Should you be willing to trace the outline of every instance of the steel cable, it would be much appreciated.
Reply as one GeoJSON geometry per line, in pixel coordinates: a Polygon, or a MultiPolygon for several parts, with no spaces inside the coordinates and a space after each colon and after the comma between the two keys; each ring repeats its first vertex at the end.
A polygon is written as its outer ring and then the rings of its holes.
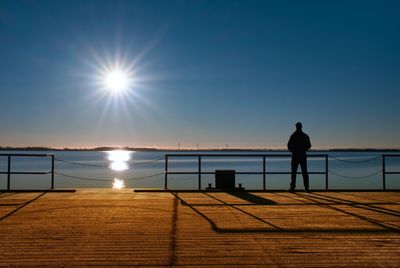
{"type": "Polygon", "coordinates": [[[53,160],[60,162],[67,163],[67,164],[83,166],[98,167],[106,168],[110,167],[108,165],[92,164],[79,163],[79,162],[70,161],[57,158],[56,158],[53,160]]]}
{"type": "MultiPolygon", "coordinates": [[[[55,174],[66,177],[75,179],[93,181],[105,181],[110,182],[114,180],[112,179],[98,179],[85,177],[72,175],[58,172],[55,172],[55,174]]],[[[138,180],[143,179],[150,178],[162,175],[164,175],[164,171],[163,173],[159,173],[146,176],[137,177],[133,178],[123,179],[126,181],[138,180]]]]}
{"type": "Polygon", "coordinates": [[[336,172],[334,172],[330,170],[329,169],[329,173],[330,173],[339,177],[340,177],[348,179],[361,179],[368,178],[379,174],[383,171],[381,170],[380,170],[371,174],[366,175],[362,176],[353,176],[343,175],[336,172]]]}
{"type": "Polygon", "coordinates": [[[158,158],[160,159],[148,160],[150,161],[137,162],[135,163],[129,162],[131,166],[143,165],[157,162],[164,160],[166,158],[158,158]]]}
{"type": "Polygon", "coordinates": [[[381,159],[381,156],[377,156],[372,158],[361,160],[347,160],[335,157],[331,155],[328,156],[333,159],[341,162],[350,163],[364,163],[379,159],[380,157],[381,159]]]}
{"type": "MultiPolygon", "coordinates": [[[[67,163],[67,164],[83,166],[94,167],[109,168],[109,165],[97,164],[89,164],[72,161],[64,160],[59,158],[55,158],[54,160],[60,162],[67,163]]],[[[156,159],[147,161],[139,162],[133,163],[135,162],[127,162],[131,165],[129,166],[136,166],[148,164],[158,162],[162,160],[164,160],[164,158],[159,158],[161,159],[156,159]]]]}

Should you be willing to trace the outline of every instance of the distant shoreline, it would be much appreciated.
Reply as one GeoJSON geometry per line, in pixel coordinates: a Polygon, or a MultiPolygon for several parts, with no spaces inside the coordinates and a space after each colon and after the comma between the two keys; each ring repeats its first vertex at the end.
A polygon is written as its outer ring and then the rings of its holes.
{"type": "MultiPolygon", "coordinates": [[[[180,152],[208,152],[212,151],[221,152],[240,152],[244,151],[259,152],[288,152],[284,149],[265,149],[243,148],[222,149],[220,148],[193,149],[154,148],[140,147],[107,147],[85,148],[65,148],[39,147],[0,147],[0,151],[108,151],[117,150],[140,151],[144,152],[148,151],[161,152],[165,151],[180,152]]],[[[400,149],[376,148],[335,148],[331,149],[314,149],[309,152],[319,152],[323,151],[336,152],[400,152],[400,149]]]]}

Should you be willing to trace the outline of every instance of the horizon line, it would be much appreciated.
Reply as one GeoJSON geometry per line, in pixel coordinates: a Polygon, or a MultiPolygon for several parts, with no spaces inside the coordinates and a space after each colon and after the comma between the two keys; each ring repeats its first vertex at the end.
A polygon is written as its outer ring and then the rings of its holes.
{"type": "MultiPolygon", "coordinates": [[[[96,150],[100,151],[117,150],[146,151],[200,151],[246,151],[244,150],[252,151],[289,151],[286,147],[241,147],[205,147],[201,148],[197,147],[161,146],[92,146],[80,147],[58,146],[0,146],[0,150],[41,150],[74,151],[92,151],[96,150]]],[[[322,151],[326,150],[349,151],[399,151],[400,147],[332,147],[316,147],[309,150],[312,151],[322,151]]]]}

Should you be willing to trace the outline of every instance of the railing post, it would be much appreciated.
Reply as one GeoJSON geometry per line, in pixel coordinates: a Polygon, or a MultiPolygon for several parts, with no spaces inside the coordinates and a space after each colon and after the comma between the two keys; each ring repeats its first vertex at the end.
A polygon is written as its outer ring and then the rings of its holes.
{"type": "Polygon", "coordinates": [[[385,155],[382,155],[382,182],[383,190],[386,190],[386,174],[385,165],[386,167],[385,159],[385,155]]]}
{"type": "Polygon", "coordinates": [[[168,183],[167,185],[168,177],[168,155],[165,155],[165,184],[164,189],[167,190],[168,188],[168,183]]]}
{"type": "Polygon", "coordinates": [[[8,159],[8,164],[7,179],[7,190],[10,190],[10,185],[11,169],[11,157],[9,154],[8,159]]]}
{"type": "Polygon", "coordinates": [[[55,166],[55,162],[54,155],[51,155],[51,163],[52,167],[51,172],[51,188],[53,191],[54,187],[54,180],[55,166]]]}
{"type": "Polygon", "coordinates": [[[329,184],[328,171],[329,171],[328,168],[328,157],[326,154],[325,159],[325,189],[327,192],[329,188],[329,184]]]}
{"type": "Polygon", "coordinates": [[[199,154],[198,159],[198,189],[201,190],[201,157],[199,154]]]}
{"type": "Polygon", "coordinates": [[[266,158],[267,157],[263,156],[263,190],[266,190],[266,158]]]}

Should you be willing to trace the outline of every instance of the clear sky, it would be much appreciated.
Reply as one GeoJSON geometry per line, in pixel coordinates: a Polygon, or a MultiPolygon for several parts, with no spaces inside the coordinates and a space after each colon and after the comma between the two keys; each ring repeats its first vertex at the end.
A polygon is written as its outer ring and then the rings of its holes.
{"type": "Polygon", "coordinates": [[[182,147],[225,147],[284,147],[297,121],[301,121],[315,148],[334,147],[400,147],[400,109],[400,1],[176,1],[15,1],[0,0],[0,146],[66,146],[77,147],[114,145],[125,146],[153,146],[176,147],[179,142],[182,147]],[[114,95],[106,92],[99,83],[103,70],[117,64],[130,67],[133,82],[126,94],[114,95]]]}

